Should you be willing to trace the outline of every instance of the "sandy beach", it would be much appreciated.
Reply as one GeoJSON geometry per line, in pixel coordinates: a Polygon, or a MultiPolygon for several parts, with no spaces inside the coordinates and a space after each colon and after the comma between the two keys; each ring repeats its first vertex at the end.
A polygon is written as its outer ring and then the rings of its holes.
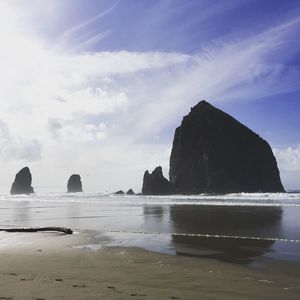
{"type": "Polygon", "coordinates": [[[96,252],[75,247],[89,242],[89,235],[85,233],[76,234],[69,236],[52,233],[1,233],[0,240],[0,299],[298,299],[300,291],[300,281],[298,277],[286,274],[277,275],[259,270],[213,260],[160,254],[134,248],[107,248],[96,252]]]}

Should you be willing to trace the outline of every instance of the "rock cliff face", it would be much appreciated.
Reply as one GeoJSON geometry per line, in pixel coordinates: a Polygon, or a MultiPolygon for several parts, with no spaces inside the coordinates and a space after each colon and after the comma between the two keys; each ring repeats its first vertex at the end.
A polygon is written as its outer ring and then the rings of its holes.
{"type": "Polygon", "coordinates": [[[156,168],[155,169],[151,174],[147,171],[144,174],[142,192],[142,194],[147,195],[167,195],[175,193],[172,184],[163,176],[162,169],[160,166],[156,168]]]}
{"type": "Polygon", "coordinates": [[[181,125],[176,130],[170,160],[170,172],[169,170],[170,181],[175,188],[176,193],[187,194],[212,193],[253,192],[284,192],[277,166],[276,160],[268,143],[248,128],[227,114],[211,105],[205,101],[201,101],[196,106],[192,108],[189,114],[183,118],[181,125]]]}
{"type": "Polygon", "coordinates": [[[15,180],[12,185],[10,193],[13,195],[16,194],[29,194],[34,193],[34,191],[31,185],[32,181],[32,177],[30,171],[28,167],[25,167],[22,169],[16,174],[15,179],[15,180]]]}
{"type": "Polygon", "coordinates": [[[80,175],[76,174],[72,174],[69,179],[67,184],[67,188],[68,192],[73,192],[71,193],[78,192],[82,192],[82,184],[80,175]]]}

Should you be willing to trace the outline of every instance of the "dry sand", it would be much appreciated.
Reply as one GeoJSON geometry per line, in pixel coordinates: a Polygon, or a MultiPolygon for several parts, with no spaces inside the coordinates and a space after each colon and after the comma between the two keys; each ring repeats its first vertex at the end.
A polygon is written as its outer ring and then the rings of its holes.
{"type": "Polygon", "coordinates": [[[88,243],[88,237],[83,234],[68,236],[50,233],[32,233],[22,234],[0,233],[0,299],[144,299],[270,299],[300,299],[300,279],[292,276],[268,273],[248,268],[207,259],[192,258],[152,253],[137,249],[119,248],[90,251],[70,247],[80,243],[88,243]]]}

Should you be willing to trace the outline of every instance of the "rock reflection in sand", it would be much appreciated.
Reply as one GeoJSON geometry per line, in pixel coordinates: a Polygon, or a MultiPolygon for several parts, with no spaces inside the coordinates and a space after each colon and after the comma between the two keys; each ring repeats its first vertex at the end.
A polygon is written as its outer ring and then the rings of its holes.
{"type": "Polygon", "coordinates": [[[263,238],[261,240],[245,239],[222,237],[209,237],[178,235],[172,235],[172,242],[177,254],[192,255],[214,258],[226,261],[244,263],[248,263],[267,252],[268,252],[274,243],[272,240],[263,240],[268,237],[280,238],[282,209],[278,207],[252,207],[230,206],[192,206],[188,207],[178,206],[171,206],[170,211],[170,217],[174,232],[179,233],[198,233],[211,235],[253,237],[263,238]]]}

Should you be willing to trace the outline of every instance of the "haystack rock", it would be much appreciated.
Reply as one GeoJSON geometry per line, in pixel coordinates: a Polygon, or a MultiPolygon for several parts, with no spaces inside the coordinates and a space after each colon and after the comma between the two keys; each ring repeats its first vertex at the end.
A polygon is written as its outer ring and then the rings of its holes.
{"type": "Polygon", "coordinates": [[[73,192],[71,193],[78,192],[82,192],[82,184],[80,175],[76,174],[72,174],[69,179],[67,184],[67,188],[68,192],[73,192]]]}
{"type": "Polygon", "coordinates": [[[29,194],[34,193],[33,187],[31,185],[32,181],[32,177],[30,171],[28,167],[25,167],[22,169],[16,174],[15,179],[15,180],[12,185],[10,193],[13,195],[16,194],[29,194]]]}
{"type": "Polygon", "coordinates": [[[174,193],[173,187],[169,181],[164,177],[162,172],[162,168],[159,166],[150,174],[147,170],[144,174],[143,181],[142,194],[147,195],[166,195],[173,194],[173,191],[174,193]]]}
{"type": "Polygon", "coordinates": [[[170,181],[175,187],[176,193],[187,194],[212,193],[255,192],[284,192],[277,166],[276,160],[268,143],[248,128],[229,115],[211,105],[207,101],[202,101],[193,107],[188,115],[184,117],[182,123],[176,130],[170,160],[170,169],[169,173],[170,181]]]}

